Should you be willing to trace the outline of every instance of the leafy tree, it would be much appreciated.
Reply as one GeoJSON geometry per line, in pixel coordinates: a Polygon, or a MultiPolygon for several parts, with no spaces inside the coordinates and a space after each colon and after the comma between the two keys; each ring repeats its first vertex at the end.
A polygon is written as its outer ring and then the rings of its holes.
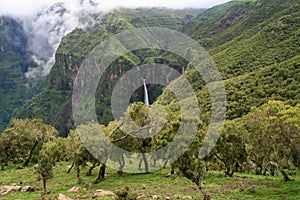
{"type": "Polygon", "coordinates": [[[227,121],[224,127],[223,132],[220,137],[217,143],[213,152],[213,153],[218,159],[222,161],[225,166],[226,170],[225,169],[225,174],[229,176],[233,176],[234,172],[237,172],[240,165],[247,161],[247,157],[245,139],[243,129],[243,124],[239,121],[242,121],[239,119],[237,120],[227,121]]]}
{"type": "Polygon", "coordinates": [[[78,183],[83,183],[83,180],[80,174],[80,166],[86,166],[89,159],[91,157],[90,154],[80,139],[79,135],[75,132],[77,131],[70,131],[70,132],[67,138],[67,146],[66,148],[68,153],[67,154],[68,160],[72,161],[72,165],[68,172],[69,173],[71,169],[75,166],[77,175],[78,183]]]}
{"type": "Polygon", "coordinates": [[[244,122],[248,132],[247,147],[249,158],[252,162],[256,164],[256,174],[266,174],[269,163],[277,163],[283,175],[286,173],[282,169],[291,169],[294,167],[293,163],[297,163],[295,155],[297,144],[300,138],[299,131],[299,106],[293,107],[280,101],[271,101],[258,108],[253,108],[250,114],[244,117],[244,122]]]}
{"type": "Polygon", "coordinates": [[[2,161],[7,163],[9,160],[13,160],[18,163],[23,161],[24,166],[27,166],[34,158],[36,159],[42,147],[43,143],[54,139],[58,133],[56,129],[50,125],[44,124],[41,119],[14,119],[12,122],[12,127],[6,129],[3,133],[0,138],[0,142],[3,150],[2,157],[2,161]]]}
{"type": "MultiPolygon", "coordinates": [[[[68,143],[67,152],[68,150],[68,158],[73,162],[72,166],[75,166],[77,173],[78,183],[83,183],[83,180],[80,174],[80,167],[84,167],[88,165],[88,163],[92,163],[92,165],[87,172],[89,176],[95,167],[100,165],[100,160],[102,165],[101,166],[95,183],[99,183],[99,182],[104,180],[105,171],[106,167],[106,162],[108,158],[109,154],[109,150],[107,148],[107,142],[104,138],[105,136],[101,134],[100,130],[100,125],[93,122],[83,125],[79,126],[75,131],[71,131],[67,139],[68,143]]],[[[71,168],[67,171],[69,172],[71,168]]]]}
{"type": "Polygon", "coordinates": [[[50,141],[43,144],[42,148],[39,154],[39,160],[38,165],[36,168],[36,170],[39,175],[39,180],[40,178],[43,182],[43,186],[44,190],[42,195],[46,195],[47,193],[47,180],[51,179],[53,177],[53,173],[52,169],[55,164],[59,152],[57,144],[58,143],[50,141]]]}

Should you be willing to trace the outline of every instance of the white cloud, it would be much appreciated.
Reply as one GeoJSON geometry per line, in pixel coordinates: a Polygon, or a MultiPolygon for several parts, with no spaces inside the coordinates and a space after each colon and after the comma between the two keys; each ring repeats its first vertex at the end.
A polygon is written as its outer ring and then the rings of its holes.
{"type": "MultiPolygon", "coordinates": [[[[117,7],[127,7],[131,8],[142,7],[159,7],[180,8],[185,8],[189,7],[200,8],[208,8],[213,6],[219,4],[229,1],[230,0],[94,0],[94,2],[97,2],[103,10],[107,9],[111,9],[117,7]]],[[[41,8],[49,6],[61,0],[7,0],[5,1],[1,1],[0,6],[0,15],[26,16],[35,15],[41,8]]],[[[62,0],[64,2],[68,2],[71,6],[73,2],[74,4],[74,0],[62,0]]]]}
{"type": "Polygon", "coordinates": [[[54,57],[56,49],[59,45],[62,38],[76,27],[86,28],[92,26],[96,22],[91,13],[102,13],[118,7],[136,8],[141,7],[165,7],[178,9],[181,8],[207,8],[229,1],[229,0],[62,0],[63,4],[54,4],[62,1],[56,0],[10,0],[4,1],[2,0],[0,4],[0,15],[8,15],[22,19],[24,24],[24,28],[29,37],[29,48],[32,53],[32,58],[39,66],[38,68],[30,69],[28,73],[24,74],[28,77],[44,76],[48,74],[55,61],[54,57]],[[95,3],[90,3],[92,1],[95,3]]]}

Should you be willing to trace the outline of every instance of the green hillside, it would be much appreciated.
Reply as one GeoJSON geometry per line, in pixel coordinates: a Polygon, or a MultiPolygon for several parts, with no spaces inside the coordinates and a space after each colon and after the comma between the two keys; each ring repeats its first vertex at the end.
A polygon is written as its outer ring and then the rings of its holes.
{"type": "Polygon", "coordinates": [[[28,71],[28,67],[34,67],[35,63],[29,59],[28,50],[27,51],[28,40],[27,36],[24,30],[23,31],[22,23],[9,17],[0,17],[0,95],[0,133],[6,128],[10,121],[17,111],[24,103],[26,100],[30,99],[34,95],[40,92],[40,88],[43,81],[37,84],[34,80],[30,81],[25,78],[24,73],[28,71]]]}
{"type": "MultiPolygon", "coordinates": [[[[122,9],[109,13],[104,16],[100,15],[97,19],[101,26],[93,28],[92,30],[86,31],[80,29],[76,29],[63,38],[56,52],[56,62],[47,78],[48,86],[43,92],[35,97],[29,102],[17,113],[17,117],[23,118],[27,117],[31,118],[36,117],[44,119],[44,121],[53,125],[60,131],[62,135],[66,135],[71,127],[72,128],[71,98],[73,87],[73,82],[75,79],[79,68],[86,55],[99,43],[114,34],[137,27],[165,27],[177,30],[194,17],[202,11],[190,9],[186,10],[175,10],[152,8],[154,9],[140,9],[134,10],[122,9]]],[[[110,107],[110,103],[112,90],[115,84],[122,75],[124,73],[130,69],[141,64],[156,62],[162,64],[168,64],[179,72],[181,72],[186,64],[179,56],[157,50],[147,49],[129,53],[114,61],[107,71],[99,84],[97,93],[98,95],[97,113],[100,122],[106,124],[113,119],[110,107]],[[117,77],[111,80],[111,74],[117,77]]],[[[152,103],[162,91],[162,86],[152,86],[153,93],[149,95],[152,103]]],[[[137,91],[136,100],[142,100],[142,91],[137,91]]]]}
{"type": "MultiPolygon", "coordinates": [[[[243,116],[249,112],[252,106],[259,106],[271,99],[282,100],[294,105],[300,102],[299,95],[299,60],[300,50],[299,46],[300,22],[299,4],[294,1],[268,1],[262,0],[253,2],[232,2],[212,8],[197,17],[197,19],[203,16],[212,16],[205,23],[211,25],[198,30],[192,34],[192,36],[204,34],[199,41],[202,45],[207,41],[217,41],[210,46],[209,52],[212,58],[218,67],[224,79],[228,103],[227,119],[232,119],[243,116]],[[222,24],[223,17],[220,18],[219,11],[223,11],[224,16],[237,7],[244,8],[252,12],[243,12],[237,21],[218,33],[214,34],[210,34],[209,28],[214,29],[222,24]],[[263,15],[262,20],[256,21],[260,15],[263,15]],[[264,11],[268,7],[269,12],[264,11]],[[229,34],[232,39],[228,38],[229,34]],[[240,30],[243,32],[236,32],[240,30]]],[[[186,78],[192,80],[191,84],[196,88],[202,88],[203,80],[193,69],[186,71],[186,78]]],[[[209,95],[205,89],[197,92],[207,112],[210,109],[209,104],[209,95]]],[[[166,105],[174,100],[169,98],[170,95],[167,91],[159,99],[169,99],[166,105]]],[[[202,26],[204,22],[200,21],[195,27],[202,26]]]]}
{"type": "MultiPolygon", "coordinates": [[[[17,117],[41,117],[47,122],[54,125],[65,135],[72,126],[71,107],[71,96],[73,84],[79,67],[86,55],[100,42],[112,35],[136,27],[151,26],[165,27],[182,31],[188,34],[209,50],[210,55],[217,65],[225,81],[228,99],[228,109],[227,118],[232,119],[246,114],[252,106],[258,106],[272,99],[284,100],[294,105],[300,101],[297,92],[299,88],[297,74],[300,50],[299,45],[299,31],[300,17],[298,1],[268,0],[258,1],[235,1],[214,7],[202,13],[198,10],[141,9],[132,10],[122,9],[109,13],[104,16],[100,15],[97,19],[101,26],[88,31],[76,29],[71,33],[64,37],[56,53],[56,63],[53,67],[48,78],[48,88],[23,107],[17,117]],[[285,74],[272,72],[284,70],[285,74]],[[288,91],[290,87],[295,89],[292,91],[288,91]],[[193,18],[195,14],[199,15],[193,18]]],[[[115,61],[107,72],[106,79],[102,80],[103,87],[99,86],[99,94],[105,96],[97,106],[98,116],[101,123],[108,123],[112,118],[110,107],[110,97],[112,88],[122,74],[120,74],[118,68],[123,68],[123,73],[133,67],[147,62],[166,63],[171,64],[176,70],[181,71],[180,66],[187,68],[187,64],[178,57],[154,50],[139,50],[115,61]],[[117,80],[110,80],[110,75],[116,73],[117,80]]],[[[187,69],[185,75],[199,91],[203,86],[203,82],[198,73],[194,73],[193,69],[187,69]]],[[[152,102],[161,92],[161,88],[152,89],[152,102]]],[[[203,90],[197,92],[200,99],[207,91],[203,90]]],[[[161,100],[165,97],[170,94],[162,94],[161,100]]],[[[204,104],[209,105],[209,100],[206,100],[204,104]]],[[[172,99],[168,98],[168,102],[172,102],[172,99]]],[[[135,100],[143,100],[139,98],[135,100]]]]}
{"type": "MultiPolygon", "coordinates": [[[[96,27],[84,30],[77,28],[63,38],[55,54],[55,63],[47,77],[47,86],[38,94],[24,104],[25,99],[33,94],[21,89],[30,83],[23,75],[29,65],[19,52],[21,46],[14,46],[10,37],[0,37],[0,92],[7,95],[0,98],[1,107],[0,114],[24,119],[14,119],[9,127],[0,134],[0,199],[56,199],[63,194],[75,199],[116,199],[120,200],[149,199],[280,199],[299,199],[300,189],[300,25],[300,0],[236,0],[205,10],[176,10],[159,8],[121,9],[94,16],[96,27]],[[164,27],[185,33],[204,47],[220,71],[223,80],[207,81],[194,66],[181,56],[164,50],[152,48],[135,50],[119,56],[121,45],[93,57],[92,64],[104,57],[119,55],[104,71],[102,64],[98,68],[84,71],[83,77],[98,77],[101,70],[101,79],[95,87],[95,95],[73,96],[84,101],[85,107],[80,109],[74,117],[85,122],[75,128],[72,112],[72,92],[80,66],[98,44],[110,37],[126,30],[141,27],[164,27]],[[121,77],[135,67],[149,63],[166,64],[182,75],[169,82],[172,89],[156,84],[147,84],[150,105],[144,105],[144,87],[139,85],[128,101],[129,105],[119,119],[113,119],[111,107],[112,94],[121,77]],[[213,98],[209,92],[211,88],[218,94],[218,87],[224,83],[227,102],[220,96],[213,98]],[[85,121],[93,110],[89,104],[94,97],[96,114],[99,122],[91,120],[85,121]],[[99,188],[112,192],[108,195],[96,197],[99,188]],[[6,194],[7,187],[21,184],[16,190],[6,194]],[[34,187],[34,191],[20,192],[27,185],[34,187]],[[79,186],[78,192],[67,191],[74,186],[79,186]],[[23,104],[21,108],[8,114],[12,109],[23,104]],[[189,90],[185,79],[189,82],[193,90],[189,90]],[[6,45],[8,50],[4,52],[2,43],[6,45]],[[226,106],[226,116],[222,111],[226,106]],[[193,98],[193,91],[197,98],[193,98]]],[[[179,73],[158,71],[151,74],[168,78],[179,73]]],[[[138,86],[130,77],[121,81],[122,85],[138,86]]],[[[0,18],[0,36],[9,35],[3,23],[0,18]]],[[[149,40],[137,34],[135,37],[139,43],[146,44],[149,40]]],[[[190,57],[198,58],[191,47],[184,52],[190,57]]],[[[88,84],[83,80],[78,80],[79,87],[88,84]]],[[[205,73],[216,76],[207,66],[205,73]]],[[[200,65],[208,63],[206,57],[200,65]]],[[[20,43],[26,45],[26,38],[20,43]]],[[[181,48],[179,41],[175,46],[181,48]]]]}

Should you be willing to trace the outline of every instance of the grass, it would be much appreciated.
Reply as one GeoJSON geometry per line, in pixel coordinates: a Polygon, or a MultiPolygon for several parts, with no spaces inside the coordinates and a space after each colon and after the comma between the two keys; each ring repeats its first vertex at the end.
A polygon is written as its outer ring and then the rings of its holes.
{"type": "Polygon", "coordinates": [[[226,177],[223,173],[217,172],[209,172],[206,182],[206,188],[209,194],[211,194],[212,199],[261,199],[259,200],[268,199],[276,199],[280,200],[287,199],[300,199],[300,179],[299,175],[294,177],[296,179],[291,182],[284,182],[281,176],[274,176],[276,177],[250,174],[241,173],[237,173],[232,177],[226,177]]]}
{"type": "MultiPolygon", "coordinates": [[[[128,174],[118,175],[114,170],[108,169],[107,172],[106,180],[96,185],[94,184],[86,185],[88,184],[77,184],[76,174],[73,169],[69,175],[66,172],[68,168],[68,163],[58,163],[54,169],[54,178],[48,181],[48,191],[51,192],[47,195],[48,199],[56,199],[59,193],[64,194],[74,199],[91,199],[93,191],[100,189],[107,190],[115,192],[127,186],[139,196],[144,195],[148,197],[145,199],[152,199],[152,195],[159,195],[163,199],[168,196],[173,200],[175,195],[184,196],[191,196],[195,199],[202,199],[201,194],[195,185],[189,180],[184,177],[177,175],[167,178],[163,178],[171,169],[166,169],[149,174],[128,174]],[[66,191],[74,186],[79,186],[86,189],[76,193],[70,193],[66,191]]],[[[236,173],[234,177],[227,177],[221,172],[209,171],[204,185],[207,191],[213,199],[294,199],[300,199],[300,175],[294,176],[295,180],[291,182],[283,182],[281,177],[260,176],[242,173],[236,173]]],[[[35,172],[32,166],[23,169],[15,170],[15,166],[8,166],[6,171],[0,171],[0,185],[10,185],[14,183],[18,184],[22,181],[24,185],[30,185],[35,188],[35,192],[12,192],[6,196],[1,196],[0,199],[6,200],[17,199],[41,199],[40,195],[43,191],[42,182],[37,180],[35,172]]],[[[95,180],[98,168],[93,171],[93,176],[85,176],[86,169],[82,169],[82,176],[87,183],[91,183],[95,180]]],[[[98,199],[111,199],[111,197],[98,197],[98,199]]]]}

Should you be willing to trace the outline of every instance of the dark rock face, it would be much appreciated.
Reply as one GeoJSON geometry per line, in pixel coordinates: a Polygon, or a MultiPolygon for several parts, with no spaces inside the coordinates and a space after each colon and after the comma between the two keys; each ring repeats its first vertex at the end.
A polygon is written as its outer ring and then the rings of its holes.
{"type": "MultiPolygon", "coordinates": [[[[26,34],[23,28],[22,22],[8,17],[3,16],[1,17],[0,18],[0,39],[1,43],[0,44],[0,48],[2,53],[10,51],[14,52],[15,54],[21,58],[26,60],[27,57],[28,59],[28,50],[27,52],[28,39],[26,34]]],[[[3,59],[3,57],[0,58],[3,59]]]]}
{"type": "MultiPolygon", "coordinates": [[[[87,31],[80,29],[76,29],[72,32],[63,38],[61,43],[57,50],[55,57],[55,63],[50,72],[47,78],[47,87],[44,91],[29,102],[18,112],[17,117],[42,118],[45,122],[55,126],[63,136],[68,135],[69,129],[74,128],[72,120],[72,94],[74,82],[80,67],[86,56],[95,46],[114,33],[129,29],[137,24],[132,24],[130,14],[127,21],[116,16],[111,19],[109,13],[107,21],[100,26],[87,31]],[[118,24],[117,29],[113,28],[118,24]]],[[[149,63],[144,60],[150,58],[150,63],[168,64],[178,72],[182,73],[187,63],[179,61],[176,55],[170,56],[165,52],[153,50],[132,52],[115,60],[106,70],[98,84],[97,91],[95,96],[96,100],[96,110],[99,122],[105,124],[114,119],[113,118],[110,106],[111,104],[111,97],[114,87],[120,78],[129,70],[141,64],[149,63]]],[[[162,94],[162,86],[149,85],[150,103],[154,101],[158,95],[162,94]]],[[[142,101],[143,97],[143,90],[138,88],[132,95],[131,101],[142,101]]],[[[134,11],[124,10],[121,16],[134,11]]],[[[127,84],[136,87],[129,79],[127,84]]],[[[160,22],[159,21],[151,21],[151,24],[160,22]]],[[[172,74],[166,74],[167,78],[172,76],[172,74]]]]}
{"type": "Polygon", "coordinates": [[[29,62],[27,48],[27,37],[20,22],[11,18],[2,16],[0,19],[0,94],[0,133],[6,127],[9,122],[14,110],[20,107],[26,98],[26,93],[24,89],[26,81],[24,75],[24,74],[28,69],[29,62]]]}

